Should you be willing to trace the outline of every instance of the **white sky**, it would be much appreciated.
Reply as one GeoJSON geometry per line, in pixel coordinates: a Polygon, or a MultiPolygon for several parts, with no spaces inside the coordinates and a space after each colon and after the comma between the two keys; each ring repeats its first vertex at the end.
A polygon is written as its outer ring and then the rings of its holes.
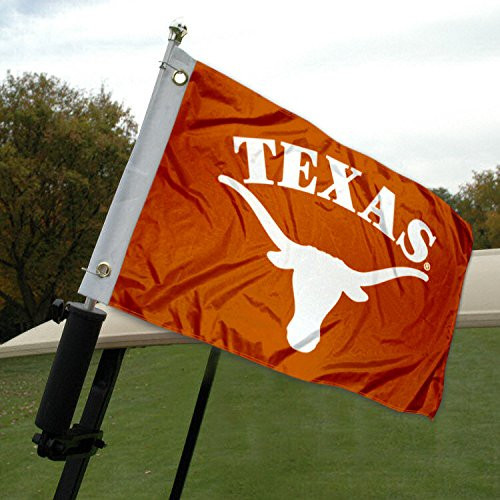
{"type": "Polygon", "coordinates": [[[131,108],[138,122],[142,121],[168,38],[168,26],[174,18],[182,17],[190,31],[181,45],[190,55],[235,79],[289,110],[309,120],[339,142],[369,155],[393,169],[430,187],[444,186],[453,191],[472,178],[472,170],[490,169],[500,163],[500,0],[439,0],[399,1],[381,0],[232,1],[84,0],[0,0],[0,79],[9,68],[15,75],[27,71],[45,72],[59,77],[80,88],[95,89],[104,83],[117,99],[131,108]]]}

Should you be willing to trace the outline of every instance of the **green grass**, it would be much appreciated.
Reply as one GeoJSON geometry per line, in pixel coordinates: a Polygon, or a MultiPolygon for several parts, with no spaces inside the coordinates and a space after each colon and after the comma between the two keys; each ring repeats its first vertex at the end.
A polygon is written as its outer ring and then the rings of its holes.
{"type": "MultiPolygon", "coordinates": [[[[184,492],[185,499],[257,499],[412,498],[459,499],[500,498],[500,362],[500,328],[456,331],[448,364],[444,400],[434,422],[419,416],[398,413],[344,390],[301,382],[226,353],[222,353],[212,393],[184,492]]],[[[166,498],[173,479],[208,354],[209,347],[190,345],[128,350],[103,427],[108,446],[92,459],[79,496],[83,499],[147,499],[166,498]]],[[[35,431],[34,418],[53,356],[0,360],[0,499],[51,499],[63,465],[38,458],[30,438],[35,431]]]]}

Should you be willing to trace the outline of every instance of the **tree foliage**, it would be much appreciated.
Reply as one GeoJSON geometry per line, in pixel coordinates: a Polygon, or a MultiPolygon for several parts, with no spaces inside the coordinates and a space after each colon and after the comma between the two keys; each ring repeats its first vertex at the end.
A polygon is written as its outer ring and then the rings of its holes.
{"type": "MultiPolygon", "coordinates": [[[[2,231],[0,242],[0,300],[11,319],[32,326],[45,320],[49,306],[57,295],[67,299],[74,297],[82,276],[81,266],[87,264],[107,209],[131,150],[137,129],[129,110],[113,100],[103,88],[97,93],[89,93],[72,88],[58,79],[44,74],[26,73],[18,78],[9,73],[0,86],[0,224],[2,231]]],[[[6,330],[6,322],[3,317],[1,329],[6,330]]]]}
{"type": "Polygon", "coordinates": [[[474,249],[500,248],[500,165],[493,169],[480,172],[474,172],[472,181],[461,186],[456,194],[451,194],[446,188],[439,188],[432,190],[451,206],[465,220],[471,224],[474,237],[474,249]]]}
{"type": "Polygon", "coordinates": [[[458,198],[456,203],[458,212],[472,225],[474,234],[475,248],[500,248],[500,165],[494,169],[474,173],[473,181],[462,186],[459,191],[458,198]]]}

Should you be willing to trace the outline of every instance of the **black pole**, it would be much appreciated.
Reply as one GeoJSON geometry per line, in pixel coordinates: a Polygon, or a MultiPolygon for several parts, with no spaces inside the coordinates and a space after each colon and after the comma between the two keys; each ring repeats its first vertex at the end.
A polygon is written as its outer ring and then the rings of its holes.
{"type": "MultiPolygon", "coordinates": [[[[126,349],[121,347],[120,349],[111,349],[103,351],[85,407],[78,427],[80,431],[86,434],[90,434],[99,432],[117,379],[126,349]]],[[[86,456],[76,457],[68,456],[53,500],[72,500],[76,498],[91,457],[88,453],[86,456]]]]}
{"type": "Polygon", "coordinates": [[[195,407],[186,439],[170,495],[170,500],[176,500],[180,499],[198,437],[213,382],[220,354],[220,350],[212,346],[210,352],[205,371],[198,395],[195,407]]]}

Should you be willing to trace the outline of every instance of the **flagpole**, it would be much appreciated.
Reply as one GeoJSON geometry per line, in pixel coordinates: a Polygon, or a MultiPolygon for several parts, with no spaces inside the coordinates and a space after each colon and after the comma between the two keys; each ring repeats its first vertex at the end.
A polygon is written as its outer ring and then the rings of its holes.
{"type": "MultiPolygon", "coordinates": [[[[58,298],[51,307],[51,318],[58,323],[66,321],[36,417],[35,423],[43,432],[35,434],[32,440],[37,444],[38,455],[57,461],[66,461],[54,498],[67,500],[76,498],[90,458],[100,448],[105,446],[100,428],[118,375],[126,348],[104,350],[80,422],[70,427],[106,313],[95,307],[107,284],[100,278],[109,278],[113,268],[107,261],[99,260],[96,266],[85,269],[86,275],[95,278],[94,293],[79,292],[86,297],[84,303],[65,303],[58,298]]],[[[174,48],[180,44],[187,31],[186,27],[178,23],[170,26],[168,43],[141,132],[134,149],[147,146],[139,144],[141,135],[143,143],[148,144],[152,124],[162,110],[155,109],[158,93],[165,102],[166,87],[162,79],[168,67],[172,73],[173,88],[187,84],[188,74],[182,69],[172,68],[170,61],[174,48]]],[[[162,140],[155,137],[161,152],[162,140]]],[[[113,274],[119,270],[114,265],[113,274]]],[[[180,106],[178,90],[176,96],[180,106]]]]}

